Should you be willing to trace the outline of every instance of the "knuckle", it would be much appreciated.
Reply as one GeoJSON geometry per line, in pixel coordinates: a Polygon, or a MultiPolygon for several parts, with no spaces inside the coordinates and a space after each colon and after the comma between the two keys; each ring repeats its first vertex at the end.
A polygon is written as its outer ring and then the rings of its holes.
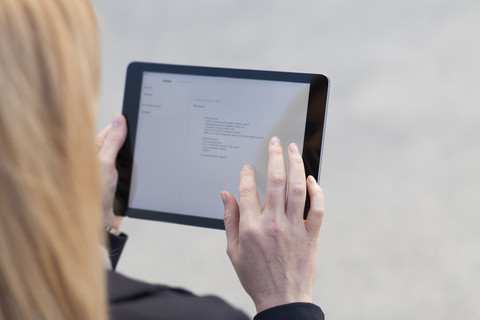
{"type": "Polygon", "coordinates": [[[99,162],[103,165],[101,166],[110,166],[113,162],[111,158],[111,157],[106,156],[104,153],[100,153],[98,157],[99,158],[99,162]]]}
{"type": "Polygon", "coordinates": [[[243,240],[251,242],[256,242],[261,239],[262,233],[254,224],[249,224],[248,226],[244,226],[241,233],[242,239],[240,240],[243,240]]]}
{"type": "Polygon", "coordinates": [[[283,238],[286,232],[286,228],[284,224],[276,222],[274,223],[272,223],[268,226],[267,231],[268,236],[273,239],[278,240],[283,238]]]}
{"type": "Polygon", "coordinates": [[[275,187],[284,187],[286,182],[286,178],[285,175],[280,172],[272,172],[269,180],[271,185],[275,187]]]}
{"type": "Polygon", "coordinates": [[[306,188],[304,183],[300,182],[292,182],[290,186],[289,187],[289,193],[293,195],[293,196],[304,197],[306,196],[306,188]]]}
{"type": "Polygon", "coordinates": [[[282,156],[283,158],[283,151],[281,147],[279,146],[270,146],[270,147],[269,151],[271,156],[282,156]]]}
{"type": "Polygon", "coordinates": [[[288,159],[290,159],[290,163],[293,165],[299,165],[299,166],[303,165],[303,161],[302,157],[298,154],[294,155],[293,155],[288,159]]]}
{"type": "Polygon", "coordinates": [[[318,249],[319,244],[318,237],[314,238],[307,242],[306,246],[313,252],[316,252],[318,249]]]}
{"type": "Polygon", "coordinates": [[[323,215],[325,210],[324,206],[320,203],[313,201],[312,201],[310,205],[310,211],[315,214],[319,215],[323,215]]]}
{"type": "Polygon", "coordinates": [[[227,207],[225,207],[224,212],[224,223],[226,228],[229,229],[226,227],[230,226],[232,219],[230,212],[227,209],[227,207]]]}
{"type": "Polygon", "coordinates": [[[240,197],[244,197],[254,195],[256,191],[256,187],[255,186],[250,184],[245,184],[247,185],[241,185],[239,188],[239,195],[240,197]]]}
{"type": "Polygon", "coordinates": [[[120,134],[115,134],[117,133],[109,135],[108,140],[109,140],[108,142],[114,145],[118,145],[122,143],[123,141],[122,135],[120,134]]]}

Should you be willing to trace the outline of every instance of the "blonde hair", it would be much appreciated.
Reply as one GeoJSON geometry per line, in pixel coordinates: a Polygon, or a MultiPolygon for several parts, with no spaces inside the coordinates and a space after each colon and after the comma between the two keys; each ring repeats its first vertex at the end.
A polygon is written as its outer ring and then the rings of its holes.
{"type": "Polygon", "coordinates": [[[88,0],[0,0],[0,319],[107,319],[105,279],[100,252],[101,234],[101,206],[98,171],[94,145],[94,123],[99,77],[99,55],[96,17],[88,0]]]}

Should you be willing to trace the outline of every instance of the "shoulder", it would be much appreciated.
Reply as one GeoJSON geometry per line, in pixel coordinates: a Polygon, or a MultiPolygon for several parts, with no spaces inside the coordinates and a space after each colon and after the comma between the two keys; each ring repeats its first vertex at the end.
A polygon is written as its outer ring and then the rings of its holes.
{"type": "Polygon", "coordinates": [[[173,320],[196,319],[209,319],[213,320],[218,319],[245,320],[249,318],[240,311],[235,309],[220,298],[213,296],[197,296],[183,289],[173,288],[161,285],[155,285],[129,278],[114,272],[108,271],[107,273],[109,302],[110,308],[110,318],[114,320],[134,319],[138,320],[157,319],[173,320]]]}

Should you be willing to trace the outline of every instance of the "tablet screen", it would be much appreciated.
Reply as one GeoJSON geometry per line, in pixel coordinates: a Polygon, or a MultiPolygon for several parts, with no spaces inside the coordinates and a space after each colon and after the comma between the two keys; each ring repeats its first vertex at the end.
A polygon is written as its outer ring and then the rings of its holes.
{"type": "MultiPolygon", "coordinates": [[[[240,168],[245,164],[251,164],[255,169],[260,201],[264,200],[267,163],[267,148],[269,139],[275,135],[279,137],[285,147],[291,142],[296,142],[300,150],[303,150],[311,92],[311,82],[305,82],[238,77],[211,74],[211,72],[192,74],[185,69],[175,72],[149,68],[140,64],[135,71],[136,80],[129,82],[128,73],[125,97],[124,111],[129,127],[130,151],[130,167],[127,171],[128,197],[123,195],[127,210],[126,214],[133,217],[219,228],[223,228],[223,206],[220,196],[221,190],[227,190],[237,195],[240,168]],[[136,90],[129,90],[128,85],[136,86],[136,90]]],[[[324,108],[321,123],[323,133],[324,108]]],[[[317,161],[317,177],[320,154],[317,161]]]]}

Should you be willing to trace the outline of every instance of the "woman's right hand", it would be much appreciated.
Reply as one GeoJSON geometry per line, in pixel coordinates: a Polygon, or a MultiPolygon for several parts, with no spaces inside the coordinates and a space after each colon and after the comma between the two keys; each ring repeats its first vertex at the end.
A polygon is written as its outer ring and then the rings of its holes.
{"type": "Polygon", "coordinates": [[[227,252],[239,278],[244,288],[254,301],[257,312],[279,305],[296,302],[312,302],[312,289],[317,265],[318,239],[324,213],[324,200],[323,193],[314,178],[310,176],[306,179],[303,161],[300,153],[295,143],[288,146],[289,178],[287,179],[282,147],[280,141],[276,136],[270,140],[268,152],[267,190],[263,209],[259,201],[253,168],[247,165],[242,168],[240,175],[239,198],[238,203],[230,192],[222,191],[222,197],[225,207],[225,223],[228,247],[227,252]],[[305,201],[307,189],[312,200],[307,220],[303,219],[305,201]]]}

